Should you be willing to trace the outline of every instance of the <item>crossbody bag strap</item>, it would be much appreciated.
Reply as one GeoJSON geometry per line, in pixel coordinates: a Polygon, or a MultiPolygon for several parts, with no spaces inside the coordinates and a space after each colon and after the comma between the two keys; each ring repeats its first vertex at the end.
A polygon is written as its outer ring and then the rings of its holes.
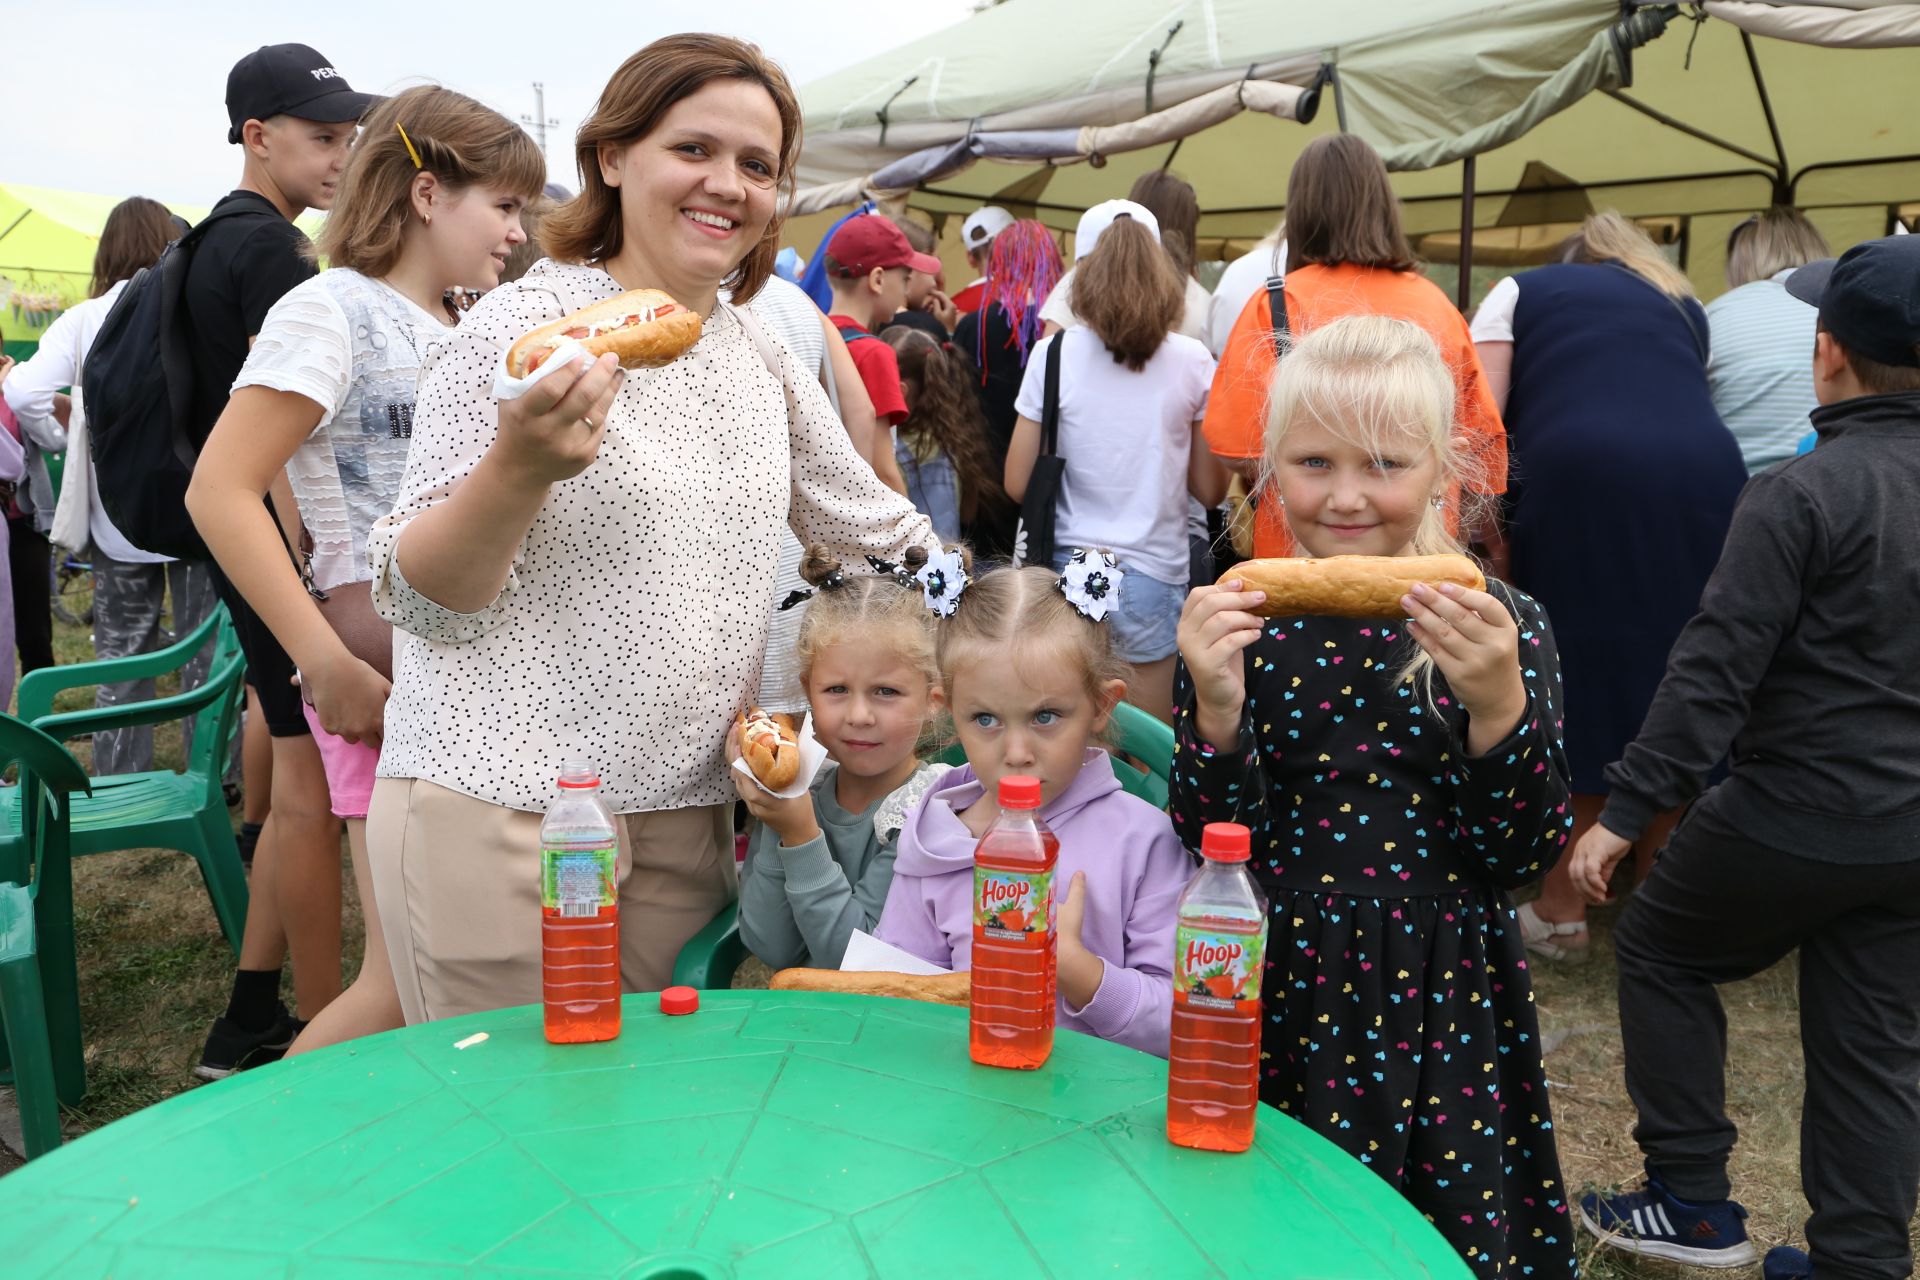
{"type": "MultiPolygon", "coordinates": [[[[263,500],[275,529],[304,588],[313,599],[320,602],[328,601],[329,595],[315,585],[310,552],[304,557],[297,552],[288,538],[270,494],[263,494],[263,500]]],[[[303,528],[303,542],[308,539],[303,528]]]]}
{"type": "Polygon", "coordinates": [[[1056,334],[1049,348],[1044,374],[1044,393],[1041,438],[1041,456],[1053,456],[1057,454],[1057,441],[1060,404],[1060,382],[1061,350],[1068,333],[1063,330],[1056,334]]]}

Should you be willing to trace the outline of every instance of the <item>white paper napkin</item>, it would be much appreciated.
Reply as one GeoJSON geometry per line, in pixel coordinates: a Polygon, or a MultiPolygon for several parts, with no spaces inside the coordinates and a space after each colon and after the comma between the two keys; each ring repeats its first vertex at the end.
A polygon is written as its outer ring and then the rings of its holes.
{"type": "Polygon", "coordinates": [[[851,936],[840,967],[842,971],[879,972],[896,972],[921,975],[938,975],[950,972],[915,955],[886,943],[863,931],[855,930],[851,936]]]}
{"type": "Polygon", "coordinates": [[[558,370],[566,367],[586,352],[578,340],[567,339],[534,370],[524,377],[516,378],[508,373],[506,355],[504,351],[497,367],[492,392],[495,400],[511,400],[523,396],[541,379],[558,370]]]}
{"type": "Polygon", "coordinates": [[[826,750],[813,735],[811,717],[802,726],[798,740],[800,755],[800,768],[793,783],[781,790],[768,789],[754,774],[743,758],[736,757],[733,762],[733,769],[750,780],[763,791],[782,799],[794,799],[806,795],[811,784],[827,757],[826,750]]]}

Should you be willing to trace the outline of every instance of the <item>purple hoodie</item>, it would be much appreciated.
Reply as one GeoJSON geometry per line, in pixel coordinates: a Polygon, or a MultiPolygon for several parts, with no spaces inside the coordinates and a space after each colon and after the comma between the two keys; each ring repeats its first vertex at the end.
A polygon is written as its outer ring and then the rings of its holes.
{"type": "MultiPolygon", "coordinates": [[[[1171,968],[1176,904],[1195,867],[1175,837],[1168,814],[1123,791],[1103,750],[1089,749],[1083,767],[1067,789],[1039,813],[1061,842],[1055,883],[1062,902],[1074,871],[1087,872],[1082,943],[1106,965],[1102,982],[1091,1002],[1075,1011],[1061,994],[1057,1024],[1163,1057],[1168,1053],[1172,999],[1171,968]]],[[[893,879],[875,936],[936,964],[963,971],[971,967],[974,837],[957,815],[982,798],[984,789],[969,766],[946,773],[912,810],[899,837],[893,879]]]]}

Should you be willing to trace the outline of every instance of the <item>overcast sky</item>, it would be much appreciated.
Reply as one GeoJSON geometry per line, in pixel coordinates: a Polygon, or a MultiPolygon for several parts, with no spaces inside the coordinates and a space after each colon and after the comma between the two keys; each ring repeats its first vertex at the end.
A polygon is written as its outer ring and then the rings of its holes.
{"type": "Polygon", "coordinates": [[[545,83],[547,115],[561,122],[547,136],[551,178],[576,187],[570,148],[573,132],[620,61],[654,38],[684,29],[714,29],[753,40],[781,63],[796,86],[966,18],[971,0],[735,0],[723,7],[622,0],[585,5],[387,0],[312,0],[299,4],[196,0],[176,6],[84,0],[0,0],[0,48],[5,50],[5,122],[0,127],[0,181],[208,205],[231,188],[240,174],[241,151],[226,143],[225,79],[233,62],[262,43],[301,42],[320,50],[358,91],[388,92],[429,79],[477,98],[516,120],[534,113],[532,81],[545,83]]]}

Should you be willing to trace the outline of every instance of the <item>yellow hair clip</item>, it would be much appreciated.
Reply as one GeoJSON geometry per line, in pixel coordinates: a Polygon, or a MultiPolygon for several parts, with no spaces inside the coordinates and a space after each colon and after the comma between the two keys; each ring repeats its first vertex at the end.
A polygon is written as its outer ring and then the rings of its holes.
{"type": "Polygon", "coordinates": [[[420,156],[402,124],[396,121],[396,128],[402,138],[411,159],[418,169],[425,169],[420,156]]]}

